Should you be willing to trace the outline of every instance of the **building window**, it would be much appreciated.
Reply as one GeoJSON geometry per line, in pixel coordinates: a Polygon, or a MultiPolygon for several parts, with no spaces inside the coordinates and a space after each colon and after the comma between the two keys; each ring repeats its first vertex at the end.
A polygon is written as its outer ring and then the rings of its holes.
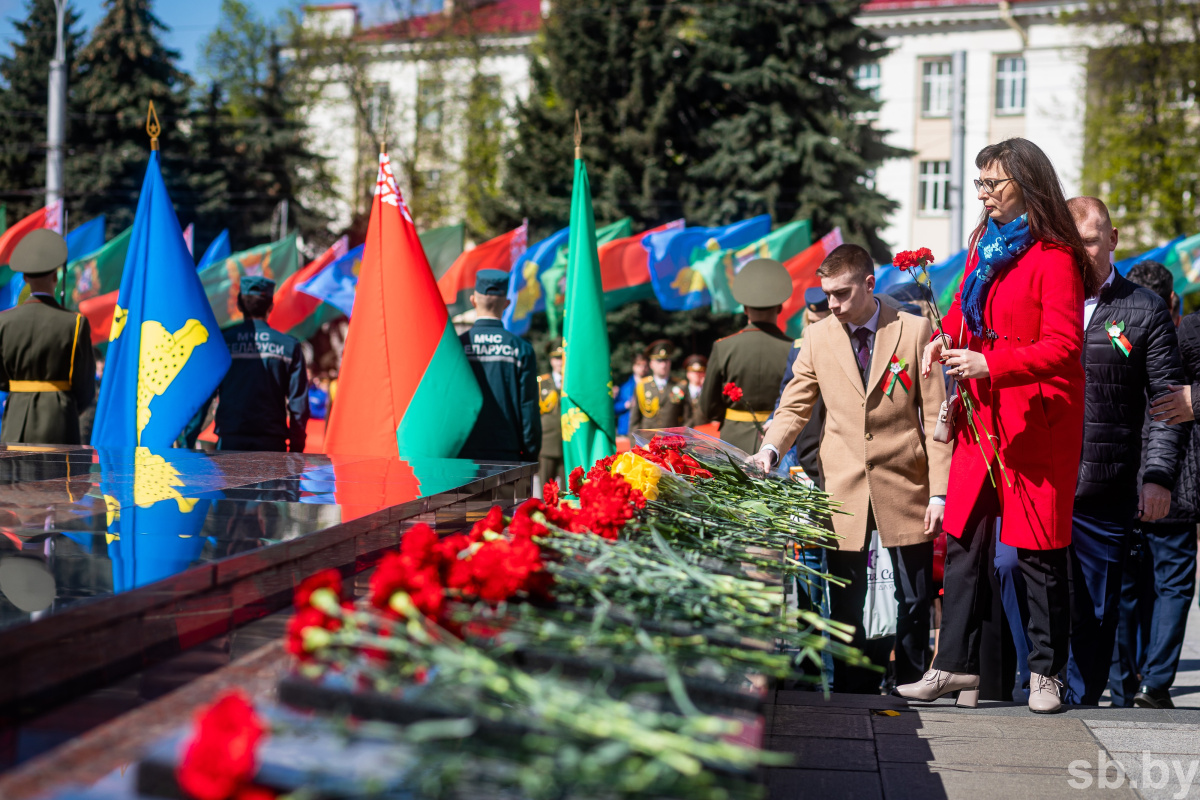
{"type": "Polygon", "coordinates": [[[1024,56],[1008,56],[998,58],[996,76],[996,111],[997,115],[1024,114],[1026,99],[1026,68],[1024,56]]]}
{"type": "Polygon", "coordinates": [[[376,83],[372,85],[368,103],[368,121],[369,129],[374,135],[382,131],[386,126],[386,117],[389,112],[390,102],[390,89],[388,83],[376,83]]]}
{"type": "Polygon", "coordinates": [[[852,77],[857,87],[870,95],[873,100],[879,101],[881,82],[880,64],[876,62],[856,66],[852,71],[852,77]]]}
{"type": "Polygon", "coordinates": [[[927,117],[948,117],[950,112],[952,80],[951,69],[951,62],[948,58],[923,61],[922,116],[927,117]]]}
{"type": "Polygon", "coordinates": [[[440,132],[442,125],[442,115],[445,91],[445,86],[443,80],[420,80],[418,88],[418,117],[420,127],[424,130],[432,132],[440,132]]]}
{"type": "Polygon", "coordinates": [[[950,161],[921,161],[919,169],[919,211],[928,214],[939,214],[947,212],[949,208],[950,174],[950,161]]]}

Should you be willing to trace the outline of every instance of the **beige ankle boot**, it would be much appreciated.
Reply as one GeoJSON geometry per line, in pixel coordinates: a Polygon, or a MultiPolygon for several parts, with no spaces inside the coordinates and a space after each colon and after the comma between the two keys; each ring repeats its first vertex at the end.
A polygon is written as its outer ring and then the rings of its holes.
{"type": "Polygon", "coordinates": [[[979,676],[963,673],[954,673],[930,668],[925,674],[922,679],[916,682],[896,687],[893,693],[903,698],[924,702],[930,702],[953,692],[959,692],[956,705],[967,708],[976,708],[978,701],[979,676]]]}
{"type": "Polygon", "coordinates": [[[1055,713],[1063,710],[1063,704],[1061,698],[1061,681],[1054,677],[1031,673],[1030,680],[1030,691],[1028,704],[1031,711],[1035,713],[1055,713]]]}

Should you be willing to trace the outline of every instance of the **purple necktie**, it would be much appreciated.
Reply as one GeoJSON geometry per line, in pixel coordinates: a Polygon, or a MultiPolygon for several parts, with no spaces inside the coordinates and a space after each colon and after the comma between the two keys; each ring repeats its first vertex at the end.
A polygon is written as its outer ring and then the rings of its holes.
{"type": "Polygon", "coordinates": [[[863,375],[865,379],[870,361],[871,355],[869,344],[870,330],[864,327],[861,327],[854,331],[854,335],[858,342],[856,355],[860,371],[863,375]]]}

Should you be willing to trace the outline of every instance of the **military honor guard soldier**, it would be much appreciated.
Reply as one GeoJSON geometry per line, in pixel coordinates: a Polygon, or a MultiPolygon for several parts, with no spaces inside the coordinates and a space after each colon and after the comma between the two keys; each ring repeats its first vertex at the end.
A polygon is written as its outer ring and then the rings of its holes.
{"type": "Polygon", "coordinates": [[[684,360],[683,365],[686,376],[689,405],[689,413],[685,422],[685,426],[694,428],[707,423],[708,419],[704,414],[700,404],[700,398],[705,380],[707,368],[707,358],[701,355],[693,354],[684,360]]]}
{"type": "Polygon", "coordinates": [[[558,480],[561,487],[565,485],[562,429],[560,403],[562,386],[563,351],[561,340],[557,340],[549,354],[551,372],[538,377],[539,408],[542,422],[542,443],[539,459],[539,479],[542,486],[553,480],[558,480]]]}
{"type": "Polygon", "coordinates": [[[273,306],[275,282],[260,276],[241,277],[237,304],[244,317],[241,323],[221,332],[232,357],[231,365],[216,391],[185,429],[184,437],[188,447],[194,447],[213,399],[219,399],[214,421],[219,450],[264,451],[302,453],[306,443],[306,428],[309,417],[307,365],[299,340],[269,327],[266,320],[273,306]]]}
{"type": "Polygon", "coordinates": [[[0,440],[6,443],[77,444],[81,441],[79,419],[81,410],[91,404],[95,395],[95,366],[89,321],[80,314],[64,309],[54,297],[58,270],[67,263],[67,247],[62,235],[40,228],[27,234],[14,249],[9,267],[15,272],[22,273],[32,293],[26,302],[0,314],[0,391],[10,392],[0,427],[0,440]]]}
{"type": "Polygon", "coordinates": [[[761,441],[757,428],[773,414],[792,341],[777,325],[778,316],[792,292],[792,279],[781,263],[772,259],[757,259],[746,264],[734,279],[732,290],[735,299],[744,306],[748,321],[743,330],[715,342],[709,361],[700,405],[709,420],[721,420],[720,438],[750,454],[758,453],[761,441]],[[743,392],[743,398],[734,409],[724,398],[723,389],[728,382],[734,382],[743,392]]]}
{"type": "Polygon", "coordinates": [[[483,401],[477,420],[460,453],[460,457],[481,460],[532,462],[538,460],[542,444],[542,430],[539,419],[539,394],[535,354],[532,346],[522,338],[504,329],[501,318],[510,301],[507,297],[509,274],[501,270],[486,269],[478,271],[471,301],[477,313],[475,324],[460,336],[460,341],[480,387],[483,401]]]}
{"type": "Polygon", "coordinates": [[[690,417],[690,403],[687,385],[684,381],[672,381],[670,377],[671,363],[675,348],[669,340],[664,339],[653,342],[645,351],[650,363],[651,373],[638,381],[635,392],[635,402],[631,409],[629,430],[631,435],[638,429],[658,429],[684,426],[690,417]]]}

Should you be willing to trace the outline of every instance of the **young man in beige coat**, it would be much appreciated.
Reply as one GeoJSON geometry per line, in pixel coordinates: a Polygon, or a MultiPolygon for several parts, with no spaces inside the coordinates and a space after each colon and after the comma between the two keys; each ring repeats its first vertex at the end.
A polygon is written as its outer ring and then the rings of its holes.
{"type": "MultiPolygon", "coordinates": [[[[893,642],[889,637],[868,641],[862,636],[870,533],[877,529],[893,560],[898,615],[895,643],[897,684],[918,680],[925,671],[932,597],[933,539],[940,531],[951,456],[951,445],[933,442],[932,435],[946,391],[940,370],[923,379],[919,369],[922,350],[933,334],[926,319],[896,310],[874,298],[874,264],[868,252],[857,245],[841,245],[828,255],[817,272],[832,314],[806,330],[793,370],[795,375],[783,393],[762,449],[752,460],[767,470],[787,451],[807,421],[819,396],[825,401],[826,417],[819,452],[826,489],[844,513],[833,514],[833,530],[841,538],[838,551],[828,553],[829,572],[849,582],[844,588],[831,585],[831,618],[857,626],[854,642],[878,665],[885,665],[893,642]]],[[[877,693],[881,675],[863,668],[850,667],[835,661],[833,689],[840,692],[877,693]]]]}

